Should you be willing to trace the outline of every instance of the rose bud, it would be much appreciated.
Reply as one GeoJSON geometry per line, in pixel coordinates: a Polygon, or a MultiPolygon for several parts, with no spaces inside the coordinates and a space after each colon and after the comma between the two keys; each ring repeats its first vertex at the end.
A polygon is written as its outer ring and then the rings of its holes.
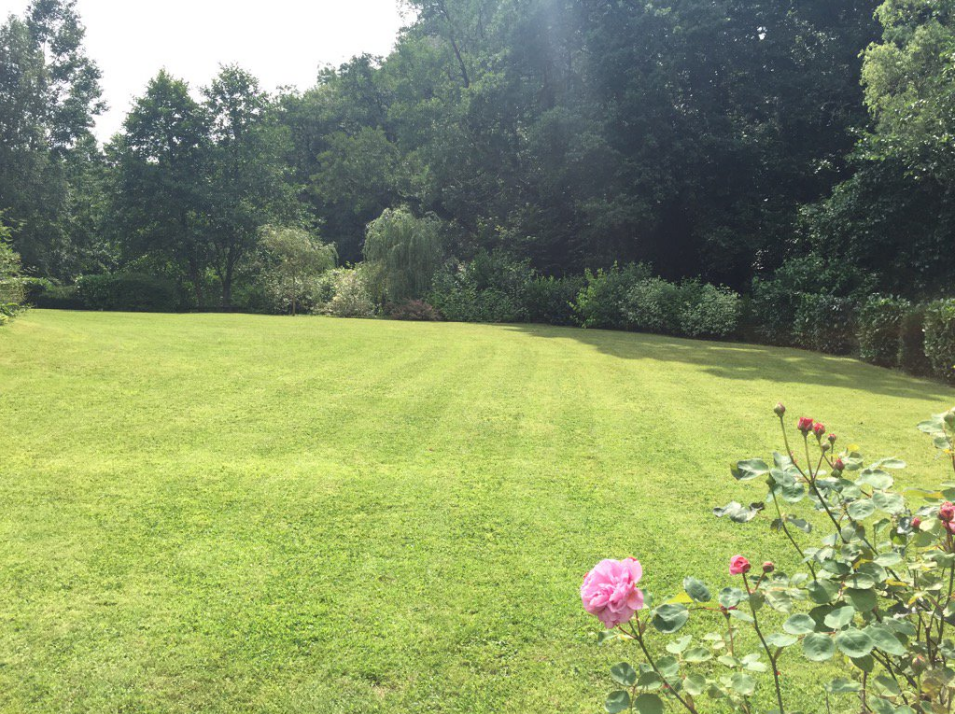
{"type": "Polygon", "coordinates": [[[944,521],[942,525],[944,530],[946,530],[950,534],[955,535],[955,521],[944,521]]]}
{"type": "Polygon", "coordinates": [[[951,425],[955,424],[955,409],[954,409],[947,412],[943,415],[943,419],[947,424],[951,425]]]}
{"type": "Polygon", "coordinates": [[[786,411],[785,406],[781,403],[777,403],[773,410],[776,415],[782,418],[786,411]]]}
{"type": "Polygon", "coordinates": [[[841,472],[845,470],[845,465],[841,458],[837,458],[832,465],[833,470],[837,472],[841,472]]]}
{"type": "Polygon", "coordinates": [[[834,433],[830,433],[828,436],[828,440],[830,444],[834,444],[836,442],[837,438],[837,437],[834,433]]]}
{"type": "Polygon", "coordinates": [[[912,518],[911,522],[911,526],[913,530],[918,530],[922,522],[920,518],[916,516],[916,517],[912,518]]]}
{"type": "Polygon", "coordinates": [[[812,430],[814,422],[812,418],[804,417],[800,417],[797,422],[797,429],[806,435],[812,430]]]}
{"type": "Polygon", "coordinates": [[[729,571],[731,575],[738,575],[747,573],[751,568],[751,564],[746,558],[741,555],[735,555],[730,560],[729,571]]]}
{"type": "Polygon", "coordinates": [[[816,422],[813,427],[813,432],[817,438],[817,439],[821,439],[824,434],[826,430],[824,424],[816,422]]]}
{"type": "Polygon", "coordinates": [[[825,453],[831,450],[831,444],[825,442],[820,444],[820,448],[823,453],[825,453]]]}
{"type": "Polygon", "coordinates": [[[945,522],[949,522],[955,519],[955,504],[949,501],[945,501],[939,508],[939,518],[945,522]]]}
{"type": "Polygon", "coordinates": [[[767,573],[772,573],[775,569],[775,565],[771,561],[763,562],[762,568],[763,572],[769,574],[767,573]]]}

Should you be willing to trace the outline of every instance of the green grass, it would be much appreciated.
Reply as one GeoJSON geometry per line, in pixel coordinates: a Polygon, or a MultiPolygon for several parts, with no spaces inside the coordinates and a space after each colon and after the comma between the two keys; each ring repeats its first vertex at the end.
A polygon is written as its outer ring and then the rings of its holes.
{"type": "MultiPolygon", "coordinates": [[[[646,586],[661,595],[673,593],[686,573],[724,584],[728,556],[741,551],[756,561],[783,553],[783,544],[756,524],[735,527],[710,517],[711,506],[760,496],[757,486],[733,483],[726,467],[731,460],[766,453],[779,443],[771,407],[779,399],[879,455],[895,455],[911,463],[902,479],[929,485],[944,474],[928,442],[913,427],[920,419],[955,403],[953,390],[847,360],[790,350],[573,329],[219,315],[139,315],[32,311],[0,333],[0,712],[597,712],[607,687],[606,669],[623,651],[593,644],[598,623],[581,611],[577,591],[583,573],[600,558],[634,555],[644,561],[646,586]]],[[[812,681],[805,667],[794,666],[794,681],[812,681]]],[[[796,699],[819,704],[806,686],[796,699]]]]}

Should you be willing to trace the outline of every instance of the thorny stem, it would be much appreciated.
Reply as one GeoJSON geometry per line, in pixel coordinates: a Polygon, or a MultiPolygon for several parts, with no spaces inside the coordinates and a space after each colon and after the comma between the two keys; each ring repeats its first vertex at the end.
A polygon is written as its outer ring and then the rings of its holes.
{"type": "MultiPolygon", "coordinates": [[[[631,629],[637,641],[647,660],[647,662],[653,670],[661,679],[666,684],[666,678],[660,671],[657,666],[644,641],[643,634],[640,630],[640,628],[635,626],[631,622],[631,629]]],[[[692,714],[697,714],[697,711],[693,705],[682,698],[674,688],[668,686],[667,691],[671,694],[692,714]]]]}
{"type": "MultiPolygon", "coordinates": [[[[774,655],[763,635],[758,622],[757,610],[753,603],[752,598],[747,598],[753,618],[754,629],[769,659],[773,675],[776,694],[779,710],[779,714],[784,714],[785,711],[782,697],[781,686],[779,679],[779,672],[777,668],[777,659],[779,652],[774,655]]],[[[750,589],[749,583],[745,571],[742,575],[747,594],[751,596],[754,591],[750,589]]]]}

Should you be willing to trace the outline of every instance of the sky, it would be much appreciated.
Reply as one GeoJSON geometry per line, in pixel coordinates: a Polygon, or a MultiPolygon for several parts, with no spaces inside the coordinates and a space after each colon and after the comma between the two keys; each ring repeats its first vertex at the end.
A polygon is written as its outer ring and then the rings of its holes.
{"type": "MultiPolygon", "coordinates": [[[[77,0],[77,9],[86,28],[86,52],[97,63],[103,75],[101,82],[109,110],[98,119],[95,134],[103,142],[119,129],[134,97],[142,94],[149,79],[162,67],[188,82],[194,91],[209,82],[221,64],[236,63],[257,76],[266,90],[273,91],[283,85],[304,89],[314,85],[319,66],[337,65],[357,54],[386,55],[393,46],[399,29],[411,19],[398,0],[192,0],[77,0]]],[[[0,21],[11,13],[22,15],[30,0],[0,0],[0,21]]]]}

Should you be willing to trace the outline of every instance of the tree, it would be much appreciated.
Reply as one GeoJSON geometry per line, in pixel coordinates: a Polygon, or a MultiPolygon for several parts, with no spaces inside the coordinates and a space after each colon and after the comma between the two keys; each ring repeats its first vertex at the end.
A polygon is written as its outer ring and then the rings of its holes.
{"type": "Polygon", "coordinates": [[[192,284],[197,306],[204,306],[203,285],[211,254],[205,217],[208,205],[209,119],[204,109],[190,96],[187,84],[162,70],[148,84],[144,95],[136,100],[124,123],[124,132],[114,140],[109,150],[115,169],[116,184],[112,221],[122,235],[127,260],[150,254],[180,269],[192,284]]]}
{"type": "Polygon", "coordinates": [[[295,223],[300,213],[295,187],[288,179],[285,161],[289,148],[289,133],[277,122],[269,99],[253,76],[235,66],[226,66],[203,92],[205,109],[210,121],[208,216],[213,268],[221,284],[223,308],[230,309],[236,273],[257,243],[260,227],[270,223],[295,223]]]}
{"type": "Polygon", "coordinates": [[[23,288],[20,278],[20,257],[12,248],[9,228],[0,223],[0,325],[2,325],[14,316],[20,309],[23,298],[23,288]]]}
{"type": "Polygon", "coordinates": [[[268,225],[261,228],[261,246],[271,260],[266,272],[273,279],[281,293],[286,297],[291,307],[291,314],[295,317],[299,293],[309,280],[330,269],[335,267],[337,255],[333,245],[324,244],[302,228],[291,226],[276,226],[268,225]]]}
{"type": "Polygon", "coordinates": [[[72,183],[72,171],[65,165],[69,160],[75,163],[89,154],[87,147],[93,120],[105,107],[100,100],[99,69],[86,55],[82,43],[86,32],[75,10],[75,0],[33,0],[22,19],[11,15],[0,28],[0,210],[4,210],[17,248],[29,268],[67,278],[74,269],[81,247],[72,245],[71,222],[72,196],[85,189],[82,183],[72,183]]]}
{"type": "Polygon", "coordinates": [[[400,207],[395,209],[387,209],[367,227],[364,249],[364,256],[373,269],[381,296],[393,302],[421,297],[431,286],[434,275],[444,258],[441,222],[433,216],[415,217],[407,207],[400,207]]]}

